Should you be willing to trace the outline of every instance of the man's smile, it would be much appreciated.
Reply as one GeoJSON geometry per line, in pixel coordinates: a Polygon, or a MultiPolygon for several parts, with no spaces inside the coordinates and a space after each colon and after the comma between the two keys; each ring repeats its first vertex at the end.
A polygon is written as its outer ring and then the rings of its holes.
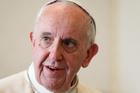
{"type": "Polygon", "coordinates": [[[44,66],[43,68],[44,76],[47,77],[55,78],[59,78],[63,76],[64,76],[65,70],[64,68],[55,67],[51,66],[44,66]]]}

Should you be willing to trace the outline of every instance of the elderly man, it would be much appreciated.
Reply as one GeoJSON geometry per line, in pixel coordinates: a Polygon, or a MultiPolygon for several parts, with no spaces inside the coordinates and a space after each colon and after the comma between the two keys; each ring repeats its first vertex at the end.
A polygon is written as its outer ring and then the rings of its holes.
{"type": "Polygon", "coordinates": [[[33,49],[33,62],[30,66],[28,70],[9,77],[4,79],[0,81],[0,93],[100,93],[96,90],[93,90],[93,92],[84,86],[79,83],[77,74],[81,67],[85,68],[86,67],[88,66],[91,61],[90,61],[94,55],[95,56],[98,50],[98,46],[94,43],[95,33],[95,25],[94,21],[92,17],[84,7],[72,0],[54,0],[50,2],[49,2],[42,7],[37,17],[34,29],[34,31],[30,33],[30,37],[33,49]]]}

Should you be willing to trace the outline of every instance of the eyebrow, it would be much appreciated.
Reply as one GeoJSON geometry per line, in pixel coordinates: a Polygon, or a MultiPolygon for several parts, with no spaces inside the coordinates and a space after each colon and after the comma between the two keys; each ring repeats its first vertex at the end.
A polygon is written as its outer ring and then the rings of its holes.
{"type": "Polygon", "coordinates": [[[49,32],[44,32],[40,34],[42,35],[40,36],[44,36],[47,35],[47,36],[52,34],[49,32]]]}
{"type": "Polygon", "coordinates": [[[69,41],[76,42],[78,41],[72,38],[65,38],[61,40],[64,41],[69,41]]]}
{"type": "MultiPolygon", "coordinates": [[[[61,38],[62,41],[71,41],[77,43],[78,41],[71,37],[67,37],[65,38],[61,38]]],[[[49,32],[42,32],[40,37],[46,36],[50,36],[53,35],[49,32]]]]}
{"type": "Polygon", "coordinates": [[[78,45],[79,44],[78,41],[72,38],[65,38],[60,40],[62,40],[62,42],[67,42],[68,41],[73,42],[73,43],[78,45]]]}

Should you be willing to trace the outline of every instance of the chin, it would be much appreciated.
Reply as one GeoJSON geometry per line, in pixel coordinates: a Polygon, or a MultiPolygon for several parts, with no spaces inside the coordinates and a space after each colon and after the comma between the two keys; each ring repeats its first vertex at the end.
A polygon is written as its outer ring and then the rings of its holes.
{"type": "Polygon", "coordinates": [[[47,85],[43,85],[44,87],[50,91],[54,92],[55,93],[62,93],[68,90],[69,88],[69,87],[61,85],[51,84],[47,85]]]}
{"type": "Polygon", "coordinates": [[[66,80],[63,76],[63,78],[56,79],[58,78],[48,78],[47,76],[47,78],[42,75],[40,79],[40,84],[46,88],[47,89],[51,91],[60,93],[65,92],[68,88],[68,86],[66,86],[65,81],[66,80]]]}

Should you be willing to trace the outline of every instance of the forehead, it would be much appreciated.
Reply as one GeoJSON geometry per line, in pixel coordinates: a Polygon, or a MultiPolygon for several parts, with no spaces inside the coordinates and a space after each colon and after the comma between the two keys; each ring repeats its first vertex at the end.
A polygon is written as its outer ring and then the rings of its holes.
{"type": "Polygon", "coordinates": [[[46,6],[48,7],[44,7],[44,8],[41,15],[38,19],[35,27],[36,32],[40,33],[44,32],[48,32],[56,34],[63,34],[74,35],[78,35],[83,36],[87,34],[88,26],[88,17],[83,10],[82,10],[77,6],[73,4],[68,4],[60,2],[58,2],[51,5],[46,6]]]}

